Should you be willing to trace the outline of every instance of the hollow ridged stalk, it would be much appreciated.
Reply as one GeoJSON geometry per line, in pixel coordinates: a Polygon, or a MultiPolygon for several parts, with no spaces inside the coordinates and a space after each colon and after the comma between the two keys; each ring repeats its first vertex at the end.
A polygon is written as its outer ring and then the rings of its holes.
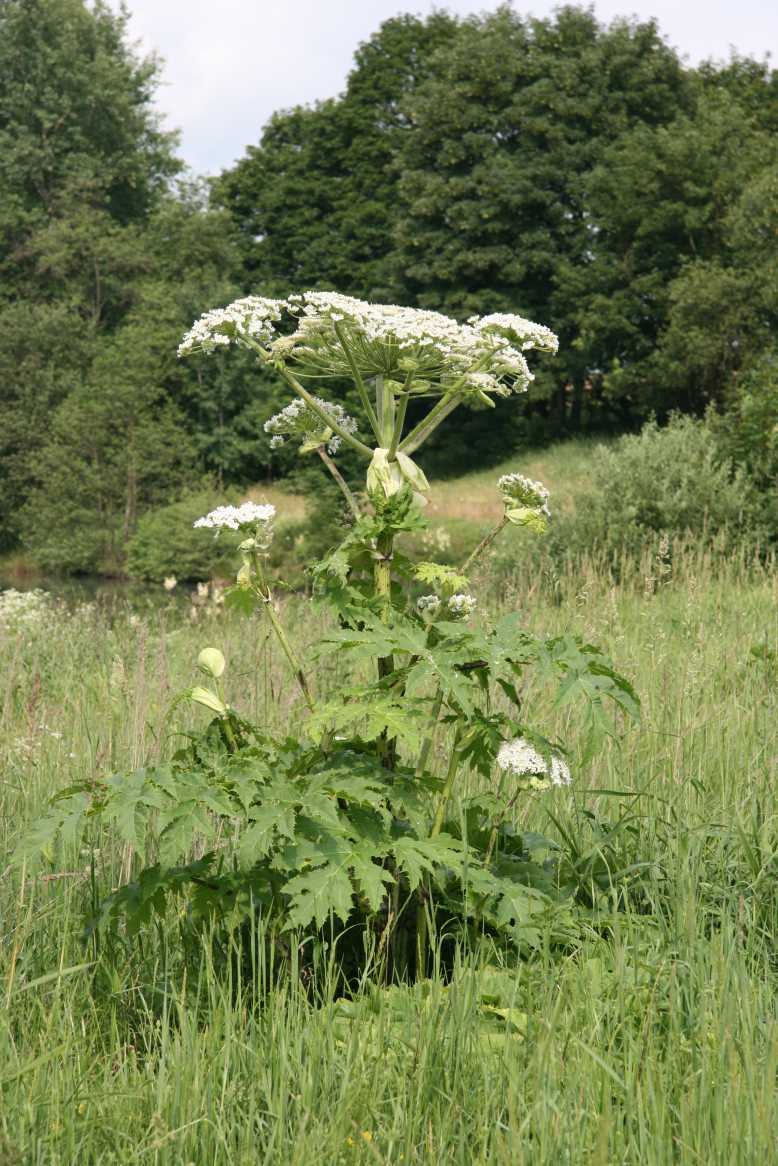
{"type": "MultiPolygon", "coordinates": [[[[470,376],[483,370],[488,365],[488,358],[484,357],[471,369],[464,373],[449,387],[444,395],[414,429],[408,435],[401,444],[401,451],[410,455],[427,439],[434,430],[464,399],[464,389],[470,376]]],[[[484,394],[480,394],[486,403],[493,406],[493,402],[484,394]]]]}
{"type": "Polygon", "coordinates": [[[401,440],[408,406],[410,398],[410,387],[413,375],[409,373],[403,387],[403,391],[399,396],[399,401],[396,405],[394,424],[387,460],[392,461],[395,457],[401,440]]]}
{"type": "Polygon", "coordinates": [[[395,425],[396,412],[394,394],[383,375],[379,375],[375,379],[377,416],[381,445],[388,449],[392,443],[395,425]]]}
{"type": "MultiPolygon", "coordinates": [[[[374,584],[376,597],[379,599],[381,620],[388,625],[391,617],[391,565],[393,549],[393,533],[384,533],[378,536],[376,544],[376,556],[374,570],[374,584]]],[[[390,770],[394,767],[395,742],[387,738],[385,734],[379,739],[383,765],[390,770]]],[[[378,659],[378,675],[379,681],[390,675],[394,670],[394,658],[392,654],[378,659]]]]}

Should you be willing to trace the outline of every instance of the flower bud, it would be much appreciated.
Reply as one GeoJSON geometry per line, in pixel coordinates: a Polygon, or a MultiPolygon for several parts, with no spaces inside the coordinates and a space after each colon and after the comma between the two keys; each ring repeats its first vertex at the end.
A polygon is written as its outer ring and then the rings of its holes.
{"type": "Polygon", "coordinates": [[[197,663],[200,670],[205,674],[217,678],[221,677],[225,669],[225,659],[221,651],[215,648],[205,648],[199,654],[197,663]]]}
{"type": "Polygon", "coordinates": [[[415,491],[424,494],[430,492],[430,485],[424,473],[421,469],[407,454],[403,453],[398,450],[396,454],[397,461],[403,476],[409,483],[415,491]]]}
{"type": "Polygon", "coordinates": [[[374,450],[373,457],[367,471],[367,488],[368,494],[381,494],[388,498],[399,492],[403,485],[403,475],[397,462],[388,462],[388,448],[379,447],[374,450]]]}

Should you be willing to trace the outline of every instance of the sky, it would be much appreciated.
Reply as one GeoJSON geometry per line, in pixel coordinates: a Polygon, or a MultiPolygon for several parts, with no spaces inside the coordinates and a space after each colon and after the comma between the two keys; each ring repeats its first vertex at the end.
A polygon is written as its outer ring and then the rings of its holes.
{"type": "MultiPolygon", "coordinates": [[[[164,59],[163,83],[156,100],[166,128],[180,130],[182,156],[195,173],[213,175],[243,155],[246,145],[257,142],[263,126],[273,111],[338,95],[343,89],[355,48],[390,17],[406,11],[425,16],[438,7],[459,15],[495,10],[499,0],[447,0],[437,4],[427,0],[273,0],[128,0],[131,34],[144,52],[155,51],[164,59]]],[[[595,0],[593,8],[604,23],[618,16],[654,17],[667,40],[692,64],[706,58],[727,59],[731,49],[761,59],[778,47],[778,0],[595,0]]],[[[513,7],[523,15],[548,16],[557,5],[556,0],[514,0],[513,7]]]]}

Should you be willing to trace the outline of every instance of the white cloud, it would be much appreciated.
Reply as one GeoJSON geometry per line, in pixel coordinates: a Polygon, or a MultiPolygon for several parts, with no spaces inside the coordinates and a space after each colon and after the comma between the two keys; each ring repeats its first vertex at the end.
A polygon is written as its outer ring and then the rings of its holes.
{"type": "MultiPolygon", "coordinates": [[[[164,81],[157,100],[169,127],[182,130],[182,154],[197,172],[216,172],[240,156],[247,144],[257,142],[263,125],[274,110],[335,95],[342,89],[357,45],[371,35],[382,21],[402,11],[429,13],[436,5],[426,0],[294,0],[162,0],[129,0],[131,31],[146,51],[156,49],[165,60],[164,81]]],[[[762,58],[778,40],[778,4],[767,0],[635,0],[596,0],[596,14],[606,22],[619,15],[655,16],[667,39],[693,62],[712,56],[724,59],[732,46],[742,53],[762,58]]],[[[460,14],[496,9],[499,0],[452,0],[441,6],[460,14]]],[[[526,7],[538,16],[548,15],[556,6],[556,0],[530,0],[526,7]]]]}

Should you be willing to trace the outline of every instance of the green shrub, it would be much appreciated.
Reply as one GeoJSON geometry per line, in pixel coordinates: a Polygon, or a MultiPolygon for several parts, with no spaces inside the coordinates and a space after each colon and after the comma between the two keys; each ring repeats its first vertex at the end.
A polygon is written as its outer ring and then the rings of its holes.
{"type": "Polygon", "coordinates": [[[710,413],[708,420],[722,455],[745,469],[753,480],[759,516],[768,538],[778,539],[778,421],[778,356],[770,354],[740,377],[723,414],[710,413]]]}
{"type": "Polygon", "coordinates": [[[730,531],[733,541],[756,537],[758,527],[753,485],[744,470],[722,455],[710,424],[676,414],[664,428],[651,420],[638,435],[626,435],[611,447],[596,446],[593,457],[591,491],[579,501],[573,515],[560,515],[549,529],[548,548],[555,557],[568,551],[609,548],[639,552],[656,532],[677,535],[689,533],[711,535],[730,531]]]}
{"type": "Polygon", "coordinates": [[[194,521],[221,503],[235,500],[211,489],[205,489],[189,494],[179,501],[147,512],[139,521],[137,528],[127,547],[127,570],[132,577],[162,581],[167,575],[189,580],[205,580],[232,574],[232,562],[238,537],[230,538],[231,531],[222,531],[216,540],[212,531],[192,529],[194,521]]]}

